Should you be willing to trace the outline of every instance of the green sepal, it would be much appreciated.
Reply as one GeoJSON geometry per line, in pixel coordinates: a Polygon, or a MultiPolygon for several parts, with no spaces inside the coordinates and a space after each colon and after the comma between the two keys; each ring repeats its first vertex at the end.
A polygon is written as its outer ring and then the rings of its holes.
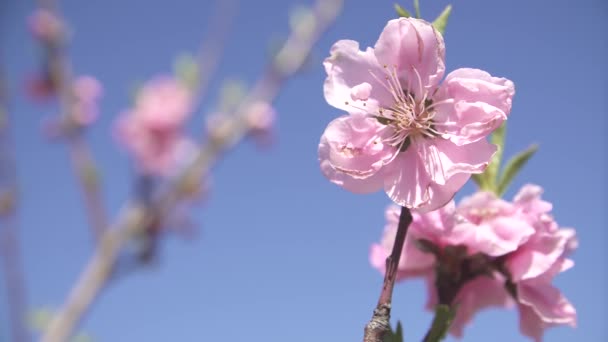
{"type": "Polygon", "coordinates": [[[435,28],[438,31],[442,34],[444,34],[448,21],[448,19],[451,13],[452,7],[451,5],[447,5],[445,8],[438,17],[434,20],[432,24],[435,28]]]}
{"type": "Polygon", "coordinates": [[[420,7],[419,4],[419,0],[414,0],[414,9],[416,17],[416,18],[420,19],[421,17],[420,7]]]}
{"type": "Polygon", "coordinates": [[[527,162],[535,153],[538,149],[538,145],[534,144],[529,147],[525,150],[516,155],[509,160],[505,166],[502,172],[500,179],[497,184],[496,189],[496,193],[498,196],[502,196],[511,182],[527,162]]]}
{"type": "Polygon", "coordinates": [[[407,18],[411,17],[411,14],[405,9],[398,4],[394,4],[394,7],[399,17],[403,17],[407,18]]]}

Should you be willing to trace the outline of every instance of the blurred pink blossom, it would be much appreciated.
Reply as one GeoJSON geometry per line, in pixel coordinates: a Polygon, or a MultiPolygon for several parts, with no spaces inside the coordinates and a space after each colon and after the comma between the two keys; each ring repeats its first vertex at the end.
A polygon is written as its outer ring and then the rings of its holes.
{"type": "Polygon", "coordinates": [[[37,9],[28,19],[28,27],[34,38],[46,43],[50,43],[59,37],[63,28],[63,25],[60,19],[52,12],[46,9],[37,9]]]}
{"type": "MultiPolygon", "coordinates": [[[[542,188],[534,185],[525,185],[510,203],[488,192],[479,192],[463,199],[457,207],[452,201],[438,210],[426,213],[412,212],[413,221],[410,226],[398,268],[397,280],[418,276],[425,278],[429,286],[429,309],[438,303],[435,285],[438,259],[446,263],[447,248],[462,246],[465,252],[463,256],[447,260],[460,273],[476,261],[482,261],[480,272],[461,286],[453,300],[459,309],[449,332],[456,336],[462,336],[464,326],[471,321],[476,312],[491,306],[507,307],[517,303],[521,318],[521,332],[539,342],[545,328],[557,325],[576,325],[576,310],[552,283],[554,276],[572,267],[573,263],[567,256],[578,246],[574,229],[560,228],[550,215],[552,204],[541,199],[542,188]]],[[[391,252],[399,219],[399,206],[391,205],[386,211],[387,222],[381,242],[372,245],[370,252],[370,264],[381,272],[385,271],[385,259],[391,252]]]]}
{"type": "Polygon", "coordinates": [[[84,75],[86,76],[81,76],[75,79],[73,83],[74,98],[74,119],[81,125],[85,126],[94,122],[98,116],[99,113],[98,102],[103,93],[103,88],[100,82],[94,77],[84,75]]]}
{"type": "Polygon", "coordinates": [[[276,113],[273,107],[269,103],[262,101],[258,101],[251,104],[247,112],[246,120],[249,127],[249,133],[258,145],[268,145],[272,138],[272,131],[276,118],[276,113]]]}
{"type": "Polygon", "coordinates": [[[338,41],[331,49],[331,55],[323,62],[328,76],[324,85],[325,97],[328,103],[351,114],[332,121],[323,135],[319,147],[319,157],[323,173],[331,181],[357,193],[375,192],[383,188],[391,199],[399,205],[426,211],[434,210],[446,204],[469,178],[471,173],[482,173],[497,148],[484,139],[506,119],[510,111],[515,86],[507,79],[494,77],[483,71],[475,69],[459,69],[449,74],[440,86],[444,73],[444,44],[442,36],[426,21],[410,18],[400,18],[388,22],[374,47],[360,52],[358,42],[347,40],[338,41]],[[361,123],[365,121],[351,116],[363,116],[377,122],[357,126],[356,130],[351,122],[361,123]]]}
{"type": "Polygon", "coordinates": [[[192,157],[193,144],[182,132],[183,126],[193,111],[193,98],[188,88],[171,77],[158,77],[145,84],[136,96],[134,107],[124,112],[116,123],[116,134],[118,139],[131,155],[137,167],[144,173],[154,175],[168,175],[181,165],[183,158],[188,158],[192,157]]]}

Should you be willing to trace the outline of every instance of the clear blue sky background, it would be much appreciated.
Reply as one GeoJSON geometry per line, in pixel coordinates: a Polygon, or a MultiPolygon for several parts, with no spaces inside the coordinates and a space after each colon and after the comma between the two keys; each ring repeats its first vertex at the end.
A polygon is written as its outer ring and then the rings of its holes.
{"type": "MultiPolygon", "coordinates": [[[[343,14],[314,50],[316,58],[309,71],[291,81],[278,99],[278,143],[267,151],[259,151],[250,141],[243,144],[221,162],[214,171],[212,192],[207,202],[192,210],[199,227],[199,238],[185,241],[173,236],[164,241],[158,263],[114,282],[103,294],[82,327],[99,341],[359,341],[376,301],[382,278],[368,263],[368,246],[379,238],[384,224],[383,210],[390,201],[384,194],[354,195],[328,182],[318,171],[317,144],[326,124],[340,113],[325,103],[321,87],[325,76],[321,63],[333,42],[345,38],[359,40],[363,46],[373,45],[387,20],[394,17],[393,1],[348,0],[343,14]]],[[[507,155],[536,142],[542,147],[506,195],[509,199],[524,182],[542,184],[560,225],[577,227],[580,240],[574,269],[557,277],[557,284],[578,309],[580,327],[550,329],[546,341],[607,341],[606,193],[607,33],[608,6],[604,0],[472,1],[457,2],[446,33],[447,70],[471,66],[514,80],[517,92],[509,121],[507,155]]],[[[30,307],[59,307],[92,252],[92,245],[81,201],[63,145],[50,143],[41,133],[41,121],[55,110],[28,102],[21,91],[24,77],[35,70],[40,57],[25,28],[25,17],[33,11],[33,1],[3,0],[0,20],[3,66],[7,69],[13,97],[14,130],[22,198],[19,215],[30,307]]],[[[212,9],[212,1],[180,0],[160,3],[146,0],[68,1],[61,4],[74,32],[70,50],[76,72],[96,75],[105,86],[101,118],[90,133],[95,156],[102,166],[108,204],[114,215],[130,196],[132,176],[128,160],[111,138],[111,126],[118,113],[128,106],[129,88],[135,82],[169,70],[177,52],[197,50],[212,9]]],[[[222,79],[239,77],[251,84],[261,73],[270,39],[288,31],[287,15],[300,1],[243,1],[209,98],[190,126],[194,134],[202,129],[202,114],[215,109],[217,89],[222,79]]],[[[421,282],[413,281],[396,287],[394,317],[403,320],[408,341],[420,340],[432,317],[422,310],[426,295],[421,282]]],[[[519,333],[516,311],[492,310],[480,314],[466,331],[466,340],[503,342],[525,340],[519,333]]],[[[448,2],[422,1],[423,17],[433,18],[448,2]]],[[[5,340],[6,310],[2,304],[0,340],[5,340]]],[[[458,197],[474,190],[469,184],[458,197]]],[[[0,305],[7,301],[3,290],[0,305]]]]}

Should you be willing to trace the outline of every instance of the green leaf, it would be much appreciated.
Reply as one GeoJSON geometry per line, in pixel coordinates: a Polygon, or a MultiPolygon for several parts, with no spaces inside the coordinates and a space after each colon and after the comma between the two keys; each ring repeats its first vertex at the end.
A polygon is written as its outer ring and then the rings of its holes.
{"type": "Polygon", "coordinates": [[[501,164],[504,149],[506,133],[506,122],[502,122],[504,123],[494,131],[491,136],[491,143],[495,144],[498,148],[492,159],[485,172],[491,185],[491,190],[495,191],[496,189],[497,179],[501,164]]]}
{"type": "Polygon", "coordinates": [[[531,145],[530,147],[511,158],[507,163],[501,174],[500,180],[497,185],[496,189],[496,193],[498,196],[502,196],[506,190],[508,186],[526,163],[535,153],[538,149],[538,145],[531,145]]]}
{"type": "Polygon", "coordinates": [[[398,4],[394,4],[395,9],[399,17],[403,17],[407,18],[411,17],[411,14],[405,9],[398,4]]]}
{"type": "Polygon", "coordinates": [[[451,13],[452,7],[451,5],[447,5],[440,15],[434,20],[432,24],[435,28],[438,31],[442,34],[444,34],[448,21],[448,19],[451,13]]]}
{"type": "Polygon", "coordinates": [[[498,194],[497,189],[497,180],[503,154],[506,134],[506,121],[494,131],[491,136],[491,142],[498,147],[497,151],[492,158],[488,166],[484,172],[480,174],[473,174],[472,179],[478,186],[482,190],[490,191],[498,194]]]}
{"type": "Polygon", "coordinates": [[[414,0],[414,7],[416,18],[420,19],[421,17],[420,7],[419,4],[419,0],[414,0]]]}
{"type": "Polygon", "coordinates": [[[393,333],[392,328],[384,337],[383,342],[402,342],[404,341],[403,336],[403,330],[400,321],[399,322],[398,320],[396,329],[393,333]]]}

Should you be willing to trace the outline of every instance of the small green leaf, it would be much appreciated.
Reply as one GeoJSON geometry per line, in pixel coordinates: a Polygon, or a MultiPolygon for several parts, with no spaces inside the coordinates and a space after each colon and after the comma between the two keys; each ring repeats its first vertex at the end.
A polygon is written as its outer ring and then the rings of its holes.
{"type": "Polygon", "coordinates": [[[498,149],[492,158],[488,166],[484,172],[480,174],[473,174],[472,177],[473,181],[477,184],[480,189],[493,192],[497,194],[497,180],[503,154],[506,134],[506,121],[494,131],[491,136],[491,142],[497,145],[498,149]]]}
{"type": "Polygon", "coordinates": [[[496,191],[496,187],[499,170],[501,165],[505,142],[506,132],[506,122],[502,122],[504,123],[494,131],[491,136],[491,143],[495,144],[498,148],[486,170],[484,173],[487,174],[487,178],[492,191],[496,191]]]}
{"type": "Polygon", "coordinates": [[[526,163],[535,153],[538,149],[538,145],[533,145],[511,158],[507,163],[505,167],[502,172],[500,179],[496,187],[496,193],[498,196],[502,196],[506,190],[508,186],[526,163]]]}
{"type": "Polygon", "coordinates": [[[420,7],[419,4],[419,0],[414,0],[414,7],[416,18],[420,19],[421,17],[420,7]]]}
{"type": "Polygon", "coordinates": [[[403,329],[401,324],[398,320],[396,329],[393,333],[392,328],[384,337],[383,342],[402,342],[404,341],[403,336],[403,329]]]}
{"type": "Polygon", "coordinates": [[[198,83],[200,78],[200,73],[199,66],[195,57],[190,54],[182,53],[175,59],[173,68],[175,76],[179,80],[189,88],[194,89],[198,83]]]}
{"type": "Polygon", "coordinates": [[[398,4],[395,4],[394,6],[397,13],[399,17],[403,17],[407,18],[411,17],[411,14],[405,9],[398,4]]]}
{"type": "Polygon", "coordinates": [[[440,15],[434,20],[432,24],[435,28],[438,31],[442,34],[444,34],[448,21],[448,19],[451,13],[452,7],[451,5],[447,5],[440,15]]]}

